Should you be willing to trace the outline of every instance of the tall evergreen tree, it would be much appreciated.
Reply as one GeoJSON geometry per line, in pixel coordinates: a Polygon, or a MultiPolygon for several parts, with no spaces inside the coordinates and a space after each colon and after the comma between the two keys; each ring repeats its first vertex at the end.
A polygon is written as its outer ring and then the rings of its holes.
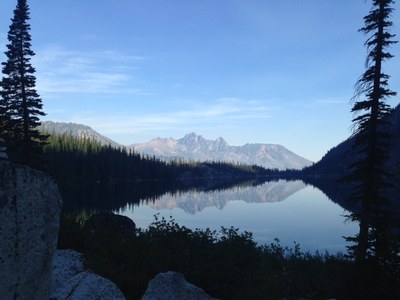
{"type": "Polygon", "coordinates": [[[397,94],[388,88],[388,80],[390,76],[384,73],[382,67],[383,62],[393,57],[386,49],[396,42],[392,39],[396,36],[388,32],[393,23],[389,20],[392,11],[393,0],[373,0],[371,9],[368,15],[364,17],[365,25],[359,30],[369,36],[365,44],[368,50],[366,61],[366,70],[356,84],[356,91],[352,111],[355,115],[353,122],[355,129],[355,136],[354,151],[359,159],[353,164],[353,172],[351,177],[358,185],[352,199],[360,203],[361,208],[359,213],[355,213],[351,216],[360,223],[360,230],[358,236],[354,239],[348,239],[356,242],[355,246],[350,248],[358,261],[365,261],[369,256],[378,257],[387,243],[376,240],[385,235],[379,229],[387,228],[385,210],[386,200],[384,192],[388,182],[388,174],[385,169],[385,164],[388,158],[388,150],[390,143],[390,138],[384,129],[385,116],[391,111],[387,102],[387,98],[397,94]]]}
{"type": "Polygon", "coordinates": [[[31,28],[27,21],[30,19],[29,12],[29,7],[26,0],[18,0],[17,4],[8,33],[8,41],[6,55],[7,61],[2,63],[2,67],[3,77],[1,83],[0,116],[0,127],[1,133],[7,141],[9,156],[11,160],[22,163],[28,164],[32,166],[39,167],[44,145],[46,142],[47,136],[41,134],[38,129],[40,116],[46,115],[42,110],[42,101],[35,89],[36,79],[34,75],[35,69],[31,64],[31,57],[35,55],[31,48],[31,37],[29,32],[31,28]]]}

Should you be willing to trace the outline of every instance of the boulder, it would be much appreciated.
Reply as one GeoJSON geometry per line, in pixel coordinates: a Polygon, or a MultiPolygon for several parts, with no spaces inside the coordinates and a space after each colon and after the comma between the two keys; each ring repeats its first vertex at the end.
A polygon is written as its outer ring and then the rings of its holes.
{"type": "Polygon", "coordinates": [[[82,261],[82,254],[72,250],[57,250],[53,260],[52,281],[52,300],[78,300],[82,299],[89,300],[94,299],[98,300],[121,299],[125,299],[122,293],[119,289],[113,282],[98,275],[85,268],[82,261]]]}
{"type": "Polygon", "coordinates": [[[56,248],[60,214],[62,203],[57,186],[51,178],[44,173],[27,167],[12,164],[7,160],[0,160],[0,291],[1,299],[50,299],[50,279],[53,255],[56,248]]]}
{"type": "Polygon", "coordinates": [[[165,273],[161,273],[157,275],[149,282],[148,287],[145,293],[142,298],[142,300],[167,299],[177,299],[206,300],[215,299],[204,292],[204,290],[194,285],[187,282],[184,277],[183,274],[175,272],[170,271],[165,273]]]}
{"type": "Polygon", "coordinates": [[[122,238],[136,235],[135,234],[136,226],[134,222],[128,217],[107,212],[100,212],[102,213],[97,213],[90,217],[85,223],[85,228],[92,237],[98,233],[102,235],[108,234],[122,238]]]}

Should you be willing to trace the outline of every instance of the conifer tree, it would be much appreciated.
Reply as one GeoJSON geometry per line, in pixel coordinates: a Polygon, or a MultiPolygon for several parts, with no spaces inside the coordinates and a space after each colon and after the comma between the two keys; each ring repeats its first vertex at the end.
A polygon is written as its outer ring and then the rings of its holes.
{"type": "Polygon", "coordinates": [[[396,42],[392,39],[396,36],[388,32],[393,23],[389,20],[392,11],[393,0],[373,0],[371,9],[368,15],[364,17],[365,26],[359,30],[369,36],[365,43],[368,50],[366,61],[366,70],[356,84],[356,91],[352,111],[355,115],[353,122],[355,129],[355,141],[353,149],[358,159],[353,165],[353,172],[350,178],[358,184],[352,199],[360,204],[360,212],[352,214],[352,218],[360,222],[360,231],[355,239],[348,239],[357,243],[350,249],[358,261],[364,261],[369,257],[379,256],[388,242],[377,241],[377,238],[388,235],[379,231],[383,228],[388,229],[384,206],[385,207],[387,200],[383,192],[388,184],[388,174],[385,169],[385,163],[387,162],[390,143],[390,138],[383,128],[387,116],[390,111],[390,107],[387,103],[387,99],[397,94],[388,88],[388,79],[391,77],[383,72],[382,63],[393,57],[386,49],[396,42]]]}
{"type": "Polygon", "coordinates": [[[0,125],[1,135],[5,138],[7,143],[9,156],[11,160],[40,168],[43,147],[46,142],[47,136],[41,134],[38,129],[40,116],[46,115],[42,110],[42,101],[35,89],[36,79],[34,75],[35,69],[31,64],[31,57],[35,55],[31,48],[31,37],[29,32],[31,28],[27,21],[30,19],[29,12],[29,7],[26,0],[18,0],[17,4],[8,33],[8,41],[6,55],[7,61],[2,63],[2,67],[3,76],[1,83],[0,116],[0,125]]]}

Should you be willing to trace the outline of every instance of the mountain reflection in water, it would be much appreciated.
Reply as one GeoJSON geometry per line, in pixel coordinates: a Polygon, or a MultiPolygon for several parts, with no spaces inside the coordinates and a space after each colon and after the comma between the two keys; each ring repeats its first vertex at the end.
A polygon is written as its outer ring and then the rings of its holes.
{"type": "MultiPolygon", "coordinates": [[[[238,228],[242,231],[252,232],[256,242],[267,245],[278,238],[282,245],[292,247],[294,242],[300,243],[302,250],[336,252],[345,250],[348,245],[343,238],[356,235],[359,224],[347,222],[344,216],[358,208],[350,204],[351,187],[331,179],[329,180],[316,177],[305,178],[306,183],[300,180],[292,181],[278,180],[272,181],[250,180],[243,181],[226,178],[197,180],[192,182],[156,181],[109,185],[105,184],[67,183],[59,185],[64,204],[63,209],[65,214],[71,214],[85,219],[100,211],[111,211],[131,217],[138,227],[145,228],[153,221],[155,213],[167,218],[172,217],[178,224],[193,229],[206,229],[219,230],[221,226],[238,228]]],[[[396,187],[391,196],[390,210],[394,216],[400,216],[399,186],[396,187]]]]}
{"type": "Polygon", "coordinates": [[[203,210],[208,207],[215,207],[222,210],[230,201],[240,200],[249,203],[254,203],[277,202],[285,200],[289,196],[306,187],[306,186],[301,180],[288,182],[284,180],[280,180],[276,181],[272,181],[253,187],[254,186],[235,187],[227,190],[207,192],[189,192],[177,195],[172,195],[168,194],[147,205],[157,210],[181,208],[187,213],[193,215],[203,210]]]}

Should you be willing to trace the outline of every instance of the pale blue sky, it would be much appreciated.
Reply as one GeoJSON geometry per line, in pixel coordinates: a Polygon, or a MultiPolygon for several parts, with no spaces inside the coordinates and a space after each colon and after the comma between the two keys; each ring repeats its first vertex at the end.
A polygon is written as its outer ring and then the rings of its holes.
{"type": "MultiPolygon", "coordinates": [[[[83,123],[124,145],[143,142],[155,137],[170,137],[179,138],[190,132],[195,132],[211,140],[221,136],[232,145],[242,145],[246,143],[274,143],[283,145],[298,154],[315,161],[319,160],[327,151],[350,135],[351,118],[349,101],[354,91],[354,84],[363,71],[366,54],[363,34],[358,32],[369,9],[371,1],[355,0],[83,0],[27,0],[31,10],[32,48],[37,54],[32,61],[37,70],[37,89],[43,100],[47,120],[83,123]]],[[[0,51],[4,52],[6,36],[17,0],[0,0],[0,51]]],[[[385,65],[385,70],[392,75],[390,83],[394,91],[399,87],[400,65],[397,57],[385,65]]],[[[399,34],[400,12],[396,11],[393,18],[395,25],[393,32],[399,34]]],[[[400,47],[396,44],[391,51],[398,55],[400,47]]],[[[389,104],[396,105],[399,101],[396,97],[389,104]]]]}

